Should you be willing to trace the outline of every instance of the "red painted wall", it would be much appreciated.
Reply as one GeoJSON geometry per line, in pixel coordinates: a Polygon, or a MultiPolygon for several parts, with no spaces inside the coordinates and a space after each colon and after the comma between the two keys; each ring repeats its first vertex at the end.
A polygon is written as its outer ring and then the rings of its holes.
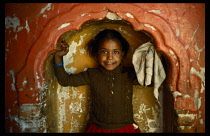
{"type": "Polygon", "coordinates": [[[164,4],[149,3],[129,4],[96,4],[56,3],[7,3],[5,6],[5,77],[5,132],[21,132],[24,126],[20,123],[20,117],[23,114],[20,108],[22,104],[42,103],[39,93],[43,88],[44,77],[43,74],[43,64],[48,54],[56,49],[56,41],[60,35],[67,31],[76,30],[87,20],[95,19],[99,20],[105,18],[108,12],[113,12],[123,19],[131,23],[136,30],[145,30],[151,33],[157,43],[157,49],[163,52],[169,59],[171,66],[171,71],[170,87],[175,99],[175,109],[182,110],[187,110],[197,115],[194,123],[196,132],[204,132],[205,128],[205,41],[204,37],[205,25],[205,5],[201,3],[197,4],[192,3],[164,4]],[[61,25],[67,23],[71,24],[58,30],[61,25]]]}

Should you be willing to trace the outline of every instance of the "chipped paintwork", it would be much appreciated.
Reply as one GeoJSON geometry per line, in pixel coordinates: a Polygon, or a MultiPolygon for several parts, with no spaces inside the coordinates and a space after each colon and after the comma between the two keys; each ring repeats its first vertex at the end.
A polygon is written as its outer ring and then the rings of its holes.
{"type": "Polygon", "coordinates": [[[144,24],[144,26],[148,27],[155,31],[157,30],[152,26],[149,24],[144,24]]]}
{"type": "Polygon", "coordinates": [[[178,29],[176,29],[176,36],[178,37],[180,34],[180,30],[178,29]]]}
{"type": "Polygon", "coordinates": [[[186,98],[189,98],[190,96],[187,94],[182,97],[186,98]]]}
{"type": "Polygon", "coordinates": [[[80,15],[82,16],[82,17],[86,15],[87,14],[89,13],[84,13],[80,15]]]}
{"type": "Polygon", "coordinates": [[[51,8],[52,3],[48,3],[45,7],[41,9],[40,14],[43,14],[47,9],[48,11],[52,9],[51,8]]]}
{"type": "Polygon", "coordinates": [[[174,59],[177,59],[176,54],[175,56],[174,50],[173,52],[170,48],[169,50],[169,53],[173,55],[174,59]]]}
{"type": "MultiPolygon", "coordinates": [[[[48,83],[47,82],[43,82],[41,86],[40,82],[37,82],[37,86],[39,90],[43,90],[48,89],[48,83]]],[[[31,89],[33,89],[32,87],[31,89]]]]}
{"type": "Polygon", "coordinates": [[[113,20],[122,20],[122,18],[117,15],[117,14],[112,12],[108,12],[106,16],[108,19],[113,20]]]}
{"type": "Polygon", "coordinates": [[[30,29],[28,24],[28,20],[26,20],[26,24],[25,27],[21,27],[19,27],[17,32],[22,31],[20,30],[24,30],[22,29],[24,28],[28,31],[26,32],[30,32],[30,29]]]}
{"type": "Polygon", "coordinates": [[[13,32],[17,32],[17,27],[21,26],[20,25],[20,21],[18,17],[14,16],[13,18],[9,16],[6,16],[5,19],[5,25],[6,29],[13,28],[13,32]]]}
{"type": "Polygon", "coordinates": [[[11,88],[12,91],[16,91],[15,82],[15,78],[14,71],[12,70],[10,70],[10,73],[12,77],[12,81],[11,88]]]}
{"type": "Polygon", "coordinates": [[[194,102],[196,106],[197,109],[199,109],[201,105],[201,101],[202,97],[199,97],[199,92],[196,90],[194,94],[194,102]]]}
{"type": "Polygon", "coordinates": [[[134,18],[134,16],[130,13],[126,13],[125,15],[130,18],[134,18]]]}
{"type": "Polygon", "coordinates": [[[165,11],[157,10],[150,10],[147,12],[152,12],[158,14],[160,14],[164,12],[165,11]]]}
{"type": "Polygon", "coordinates": [[[70,25],[72,23],[65,23],[63,24],[56,29],[60,30],[70,25]]]}
{"type": "Polygon", "coordinates": [[[178,114],[179,117],[188,117],[192,119],[192,120],[196,118],[197,116],[197,114],[191,114],[188,113],[184,114],[178,114]]]}
{"type": "Polygon", "coordinates": [[[159,105],[153,94],[153,89],[136,85],[135,87],[134,85],[133,99],[133,103],[134,119],[137,123],[142,133],[154,133],[161,132],[161,125],[162,127],[161,120],[161,110],[159,105]],[[154,99],[154,101],[153,102],[149,102],[148,99],[154,99]]]}
{"type": "MultiPolygon", "coordinates": [[[[200,72],[198,71],[193,67],[191,67],[190,72],[190,73],[195,75],[199,77],[201,80],[201,81],[205,83],[205,68],[200,67],[200,72]]],[[[204,85],[205,85],[205,84],[204,83],[204,85]]]]}
{"type": "Polygon", "coordinates": [[[79,49],[80,53],[83,54],[87,51],[83,48],[84,49],[79,49]]]}
{"type": "MultiPolygon", "coordinates": [[[[21,105],[19,111],[20,109],[20,116],[18,117],[17,115],[13,116],[9,115],[11,122],[12,120],[16,121],[17,125],[19,125],[22,133],[28,132],[29,128],[30,130],[30,132],[45,132],[46,130],[46,116],[42,116],[41,113],[41,109],[42,105],[41,103],[39,104],[23,104],[21,105]]],[[[12,128],[10,128],[10,131],[12,131],[12,128]]]]}
{"type": "Polygon", "coordinates": [[[189,44],[185,46],[186,51],[189,47],[190,45],[190,44],[189,44]]]}
{"type": "Polygon", "coordinates": [[[175,99],[176,102],[176,97],[178,96],[182,96],[182,93],[178,92],[179,91],[175,91],[173,92],[173,96],[175,99]]]}

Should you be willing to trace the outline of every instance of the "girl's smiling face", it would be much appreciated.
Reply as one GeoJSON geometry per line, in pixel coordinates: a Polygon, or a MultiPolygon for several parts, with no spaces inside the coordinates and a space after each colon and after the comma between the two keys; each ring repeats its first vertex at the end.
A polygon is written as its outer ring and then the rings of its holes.
{"type": "Polygon", "coordinates": [[[100,65],[102,66],[107,70],[113,70],[118,66],[119,66],[123,58],[124,54],[124,52],[122,52],[122,50],[121,46],[117,40],[113,39],[110,39],[106,40],[102,42],[98,51],[98,57],[97,59],[100,65]]]}

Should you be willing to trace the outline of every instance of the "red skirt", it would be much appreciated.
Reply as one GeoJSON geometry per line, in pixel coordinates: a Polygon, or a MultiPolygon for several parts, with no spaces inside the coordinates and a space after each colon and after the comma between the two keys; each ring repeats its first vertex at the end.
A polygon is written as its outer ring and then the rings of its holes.
{"type": "Polygon", "coordinates": [[[100,128],[97,126],[91,123],[86,132],[87,133],[141,133],[140,128],[139,130],[139,126],[136,130],[134,127],[134,125],[131,125],[127,126],[114,130],[108,130],[100,128]]]}

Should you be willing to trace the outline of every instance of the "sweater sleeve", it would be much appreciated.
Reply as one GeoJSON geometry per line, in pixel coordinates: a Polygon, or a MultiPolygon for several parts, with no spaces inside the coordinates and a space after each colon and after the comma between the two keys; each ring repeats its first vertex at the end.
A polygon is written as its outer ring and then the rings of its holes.
{"type": "Polygon", "coordinates": [[[68,86],[73,86],[75,87],[83,85],[89,85],[90,83],[90,78],[88,69],[87,71],[76,74],[68,74],[65,70],[63,66],[57,66],[53,65],[54,69],[54,72],[59,84],[65,87],[68,86]]]}

